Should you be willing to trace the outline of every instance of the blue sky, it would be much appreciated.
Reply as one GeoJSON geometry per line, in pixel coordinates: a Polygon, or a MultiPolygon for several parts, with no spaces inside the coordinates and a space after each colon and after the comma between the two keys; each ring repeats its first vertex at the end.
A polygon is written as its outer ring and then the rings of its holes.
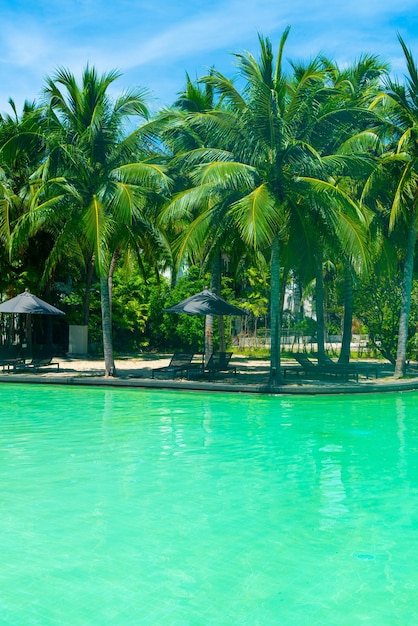
{"type": "Polygon", "coordinates": [[[186,70],[192,78],[205,73],[212,65],[231,77],[235,71],[233,53],[249,50],[257,55],[258,33],[268,36],[276,47],[285,26],[292,26],[284,56],[297,60],[308,59],[321,52],[331,57],[343,65],[356,59],[364,52],[378,54],[391,63],[394,73],[402,75],[404,70],[403,56],[397,37],[397,31],[401,34],[418,60],[418,14],[416,0],[330,0],[210,0],[112,0],[0,0],[1,27],[0,34],[0,112],[10,112],[8,99],[13,98],[20,110],[24,100],[39,99],[45,76],[52,75],[59,65],[68,68],[78,76],[86,64],[94,65],[101,72],[117,68],[123,75],[114,85],[117,94],[129,87],[147,87],[153,94],[153,108],[171,104],[184,85],[186,70]]]}

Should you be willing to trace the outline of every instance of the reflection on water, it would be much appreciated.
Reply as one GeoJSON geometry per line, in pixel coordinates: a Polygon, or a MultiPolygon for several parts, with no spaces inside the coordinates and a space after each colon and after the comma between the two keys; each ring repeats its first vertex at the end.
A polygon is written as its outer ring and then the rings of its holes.
{"type": "Polygon", "coordinates": [[[342,481],[342,473],[340,461],[337,453],[342,451],[342,446],[327,446],[321,450],[325,455],[321,463],[320,478],[320,529],[325,530],[331,528],[338,518],[345,516],[348,512],[348,508],[344,504],[346,497],[345,487],[342,481]]]}
{"type": "Polygon", "coordinates": [[[406,409],[405,404],[403,398],[400,396],[396,398],[396,405],[397,429],[397,433],[399,444],[399,472],[402,477],[405,477],[407,469],[407,463],[405,445],[405,435],[406,427],[405,423],[406,417],[406,409]]]}

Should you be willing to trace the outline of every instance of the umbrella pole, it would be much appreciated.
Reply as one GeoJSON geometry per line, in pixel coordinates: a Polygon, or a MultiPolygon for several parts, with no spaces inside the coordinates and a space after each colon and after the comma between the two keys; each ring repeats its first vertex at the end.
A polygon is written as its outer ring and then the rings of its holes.
{"type": "Polygon", "coordinates": [[[15,316],[11,314],[6,323],[6,341],[8,346],[11,346],[14,342],[15,326],[15,316]]]}
{"type": "Polygon", "coordinates": [[[25,330],[27,349],[27,353],[32,356],[32,325],[31,314],[27,312],[26,316],[25,325],[26,326],[25,330]]]}
{"type": "Polygon", "coordinates": [[[206,340],[206,316],[204,316],[203,331],[203,336],[202,355],[202,367],[204,370],[205,366],[205,360],[206,340]]]}
{"type": "Polygon", "coordinates": [[[213,352],[213,315],[205,315],[205,332],[204,355],[204,365],[208,365],[207,364],[213,352]]]}

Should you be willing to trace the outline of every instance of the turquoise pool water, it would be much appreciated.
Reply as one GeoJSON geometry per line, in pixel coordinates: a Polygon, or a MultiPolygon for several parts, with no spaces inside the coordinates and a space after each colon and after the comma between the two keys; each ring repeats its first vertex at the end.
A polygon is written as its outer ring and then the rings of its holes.
{"type": "Polygon", "coordinates": [[[415,626],[418,622],[418,576],[416,557],[418,550],[418,397],[417,393],[327,397],[266,397],[145,390],[15,385],[0,385],[1,488],[0,495],[0,624],[10,626],[146,626],[227,625],[266,626],[358,626],[415,626]]]}

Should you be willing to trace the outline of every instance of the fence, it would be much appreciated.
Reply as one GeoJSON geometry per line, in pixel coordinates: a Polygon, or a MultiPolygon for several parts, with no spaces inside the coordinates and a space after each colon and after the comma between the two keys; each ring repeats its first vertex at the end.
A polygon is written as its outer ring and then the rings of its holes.
{"type": "MultiPolygon", "coordinates": [[[[313,352],[317,351],[317,346],[316,339],[310,335],[305,335],[299,331],[292,331],[284,328],[281,332],[281,348],[283,351],[296,352],[313,352]]],[[[271,342],[271,338],[269,332],[259,332],[256,336],[240,334],[235,338],[234,344],[241,349],[262,348],[270,348],[271,342]]],[[[368,335],[353,335],[351,343],[351,350],[358,352],[359,356],[363,354],[367,354],[369,350],[369,339],[368,335]]],[[[339,335],[327,335],[325,342],[325,347],[327,351],[338,353],[341,347],[342,337],[339,335]]]]}

